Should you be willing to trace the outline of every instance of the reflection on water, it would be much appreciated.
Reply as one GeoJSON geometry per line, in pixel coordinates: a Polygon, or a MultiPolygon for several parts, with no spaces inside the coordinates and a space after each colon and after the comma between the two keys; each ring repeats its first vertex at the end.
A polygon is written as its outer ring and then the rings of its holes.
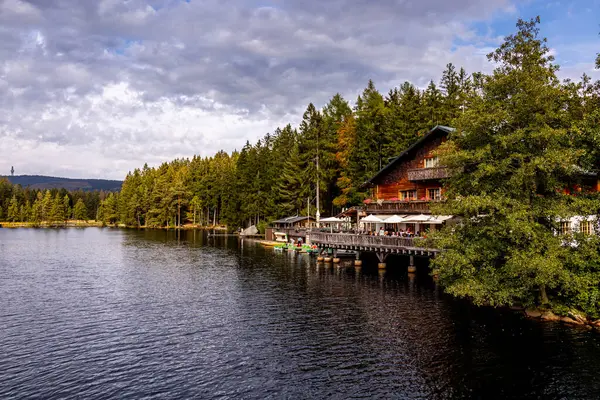
{"type": "Polygon", "coordinates": [[[259,398],[454,398],[597,398],[600,388],[596,373],[600,366],[599,335],[586,330],[527,320],[516,314],[474,308],[445,296],[420,263],[417,274],[406,274],[406,259],[390,259],[388,271],[378,271],[373,261],[356,270],[348,261],[340,266],[318,264],[307,255],[281,253],[235,237],[209,236],[202,232],[131,231],[108,229],[0,230],[0,295],[4,302],[0,310],[0,398],[259,398]]]}

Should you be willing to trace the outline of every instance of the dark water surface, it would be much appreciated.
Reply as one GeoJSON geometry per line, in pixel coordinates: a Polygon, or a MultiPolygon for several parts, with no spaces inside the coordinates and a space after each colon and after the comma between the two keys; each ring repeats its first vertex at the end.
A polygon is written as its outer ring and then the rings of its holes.
{"type": "Polygon", "coordinates": [[[307,256],[282,254],[236,238],[208,238],[197,232],[184,232],[134,231],[89,228],[56,230],[0,229],[0,399],[202,398],[302,399],[307,398],[544,398],[553,399],[600,398],[600,335],[585,330],[523,319],[517,315],[473,308],[444,296],[421,267],[417,278],[408,278],[399,260],[391,260],[396,270],[382,274],[366,265],[360,273],[351,268],[324,268],[307,256]]]}

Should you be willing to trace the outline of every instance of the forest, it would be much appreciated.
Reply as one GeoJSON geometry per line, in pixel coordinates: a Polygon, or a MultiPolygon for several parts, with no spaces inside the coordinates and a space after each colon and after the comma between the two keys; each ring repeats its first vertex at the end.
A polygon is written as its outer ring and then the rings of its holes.
{"type": "Polygon", "coordinates": [[[17,222],[30,222],[34,224],[39,224],[43,222],[59,225],[70,219],[85,220],[96,220],[102,202],[107,196],[107,192],[101,191],[68,191],[64,189],[34,189],[16,184],[12,184],[5,178],[0,178],[0,221],[17,222]]]}
{"type": "MultiPolygon", "coordinates": [[[[127,174],[120,192],[107,192],[96,195],[81,193],[60,193],[60,198],[69,197],[69,205],[65,212],[73,211],[81,197],[88,218],[97,218],[108,224],[122,224],[134,227],[177,227],[187,224],[207,226],[225,225],[231,230],[254,224],[261,227],[276,218],[316,211],[316,183],[319,182],[320,210],[322,216],[334,215],[346,207],[357,205],[370,196],[368,189],[362,187],[363,182],[435,125],[461,126],[460,118],[473,117],[473,109],[480,116],[489,114],[492,124],[497,122],[495,110],[474,108],[475,104],[494,93],[486,93],[486,81],[492,77],[501,78],[502,72],[495,71],[491,76],[478,72],[470,73],[449,63],[439,79],[430,81],[426,88],[421,89],[409,82],[381,93],[371,80],[353,104],[336,93],[321,109],[312,103],[307,106],[299,126],[288,125],[276,128],[254,143],[247,142],[240,150],[229,153],[222,151],[210,157],[195,156],[190,159],[177,159],[156,167],[144,166],[127,174]]],[[[0,219],[32,220],[40,217],[33,212],[35,205],[48,198],[48,193],[42,193],[10,186],[5,182],[0,189],[0,219]]],[[[572,123],[580,121],[598,95],[598,85],[584,75],[579,82],[566,81],[553,83],[566,106],[572,110],[572,123]]],[[[49,196],[56,200],[57,193],[54,189],[49,196]]]]}

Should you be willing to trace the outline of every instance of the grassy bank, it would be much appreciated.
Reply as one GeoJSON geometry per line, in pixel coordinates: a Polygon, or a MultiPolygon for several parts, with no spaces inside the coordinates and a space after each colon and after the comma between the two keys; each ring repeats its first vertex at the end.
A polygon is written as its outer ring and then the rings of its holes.
{"type": "Polygon", "coordinates": [[[128,226],[124,224],[106,224],[101,221],[91,220],[69,220],[64,223],[48,222],[43,222],[39,223],[33,222],[0,222],[0,228],[45,228],[68,227],[113,227],[139,229],[163,229],[168,230],[172,229],[197,230],[206,230],[227,231],[227,226],[205,226],[189,224],[184,225],[178,228],[173,226],[155,227],[157,226],[128,226]]]}
{"type": "Polygon", "coordinates": [[[0,222],[0,227],[5,228],[44,228],[67,227],[99,227],[103,226],[102,221],[88,220],[69,220],[63,223],[49,222],[43,222],[39,223],[33,222],[0,222]]]}

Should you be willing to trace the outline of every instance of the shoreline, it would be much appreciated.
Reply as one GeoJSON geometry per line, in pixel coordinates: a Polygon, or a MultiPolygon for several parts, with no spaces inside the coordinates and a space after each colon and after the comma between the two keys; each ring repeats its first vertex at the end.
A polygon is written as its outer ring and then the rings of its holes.
{"type": "Polygon", "coordinates": [[[60,228],[83,227],[102,227],[103,225],[101,222],[92,220],[84,221],[86,220],[69,220],[64,223],[48,222],[42,222],[38,223],[32,222],[0,222],[0,228],[12,229],[21,228],[60,228]]]}
{"type": "Polygon", "coordinates": [[[21,228],[64,228],[83,227],[103,227],[114,228],[137,229],[175,230],[204,230],[227,231],[227,226],[207,226],[193,225],[189,224],[178,227],[169,226],[159,227],[137,226],[128,226],[124,224],[106,224],[100,221],[92,220],[69,220],[63,223],[51,222],[42,222],[38,223],[32,222],[0,222],[0,228],[12,229],[21,228]]]}

